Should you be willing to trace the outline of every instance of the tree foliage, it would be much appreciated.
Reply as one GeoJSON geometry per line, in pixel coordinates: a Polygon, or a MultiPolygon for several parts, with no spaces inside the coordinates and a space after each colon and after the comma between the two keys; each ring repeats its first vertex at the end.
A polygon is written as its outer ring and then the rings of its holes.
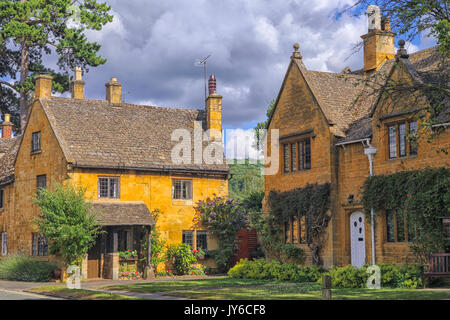
{"type": "Polygon", "coordinates": [[[264,142],[265,134],[265,130],[267,130],[268,129],[269,121],[273,113],[275,108],[276,100],[272,100],[269,105],[266,112],[266,120],[262,122],[258,122],[254,129],[256,144],[255,146],[257,150],[263,150],[264,148],[263,144],[264,142]]]}
{"type": "Polygon", "coordinates": [[[86,30],[101,30],[104,25],[112,21],[113,16],[108,14],[110,7],[105,3],[101,3],[96,0],[0,0],[0,77],[11,81],[0,80],[0,101],[11,103],[8,110],[13,115],[13,120],[17,120],[17,109],[20,109],[21,124],[15,123],[17,128],[24,125],[28,114],[27,106],[34,90],[35,76],[44,73],[50,73],[54,78],[53,90],[57,92],[64,92],[69,89],[68,72],[76,66],[81,66],[86,72],[89,66],[93,67],[106,63],[105,59],[98,55],[100,45],[95,42],[87,41],[86,30]],[[46,66],[44,62],[44,55],[55,53],[58,57],[57,64],[60,70],[54,70],[46,66]],[[67,56],[67,48],[71,48],[72,54],[67,56]],[[17,102],[21,108],[14,107],[17,102]]]}
{"type": "Polygon", "coordinates": [[[53,190],[49,190],[42,188],[38,189],[38,194],[34,199],[34,203],[40,207],[40,215],[34,220],[37,231],[48,239],[50,252],[62,255],[64,261],[67,266],[73,264],[78,264],[91,247],[94,245],[97,238],[102,231],[95,212],[91,211],[91,205],[84,200],[85,191],[80,188],[76,188],[71,185],[65,185],[57,184],[53,190]]]}
{"type": "Polygon", "coordinates": [[[239,200],[243,200],[248,197],[252,194],[264,191],[264,181],[263,170],[264,166],[263,163],[251,163],[247,160],[245,160],[245,163],[229,163],[230,171],[232,177],[229,181],[229,193],[231,198],[239,200]]]}
{"type": "Polygon", "coordinates": [[[237,247],[237,231],[248,228],[247,211],[245,207],[238,200],[228,199],[224,197],[216,197],[210,199],[202,200],[197,203],[195,208],[196,212],[194,219],[194,224],[198,227],[205,227],[218,241],[219,248],[208,253],[212,255],[220,270],[225,271],[229,266],[231,258],[235,255],[237,247]]]}

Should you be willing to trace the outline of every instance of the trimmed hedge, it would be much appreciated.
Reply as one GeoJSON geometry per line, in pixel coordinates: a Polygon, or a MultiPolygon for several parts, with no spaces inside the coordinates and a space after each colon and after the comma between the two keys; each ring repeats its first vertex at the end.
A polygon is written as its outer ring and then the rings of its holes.
{"type": "Polygon", "coordinates": [[[228,275],[233,278],[260,279],[279,280],[283,281],[306,282],[315,282],[319,280],[324,270],[319,267],[313,266],[300,266],[293,263],[289,263],[283,264],[278,261],[268,261],[264,259],[258,259],[250,261],[247,259],[241,259],[235,266],[228,271],[228,275]]]}
{"type": "MultiPolygon", "coordinates": [[[[228,275],[232,278],[261,279],[300,282],[317,282],[321,283],[323,275],[327,274],[331,276],[332,284],[333,288],[365,288],[367,284],[367,279],[371,275],[367,273],[367,266],[357,268],[351,265],[341,266],[333,266],[327,271],[319,267],[313,266],[305,266],[297,265],[293,263],[283,264],[278,261],[269,261],[265,259],[259,259],[250,261],[246,259],[242,259],[232,268],[228,271],[228,275]]],[[[379,265],[381,273],[381,287],[406,288],[416,288],[422,285],[421,275],[419,266],[407,265],[401,266],[393,264],[384,263],[379,265]]]]}
{"type": "Polygon", "coordinates": [[[11,255],[1,260],[0,261],[0,279],[6,280],[17,281],[42,282],[51,281],[52,272],[56,269],[58,269],[58,266],[47,262],[37,261],[32,258],[32,257],[24,255],[11,255]]]}

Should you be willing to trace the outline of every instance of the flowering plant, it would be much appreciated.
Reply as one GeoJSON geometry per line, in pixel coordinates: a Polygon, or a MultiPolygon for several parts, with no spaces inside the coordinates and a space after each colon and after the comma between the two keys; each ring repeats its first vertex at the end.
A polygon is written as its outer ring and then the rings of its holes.
{"type": "Polygon", "coordinates": [[[119,272],[119,280],[137,280],[142,279],[143,276],[142,272],[132,271],[127,271],[123,272],[119,272]]]}
{"type": "Polygon", "coordinates": [[[219,197],[214,194],[214,198],[209,198],[204,201],[198,201],[195,208],[196,212],[193,223],[199,228],[204,227],[214,236],[218,239],[219,246],[218,250],[209,251],[218,265],[219,269],[225,270],[227,268],[231,258],[235,253],[237,246],[236,236],[238,231],[244,229],[248,229],[247,211],[246,207],[238,201],[223,197],[219,197]]]}
{"type": "Polygon", "coordinates": [[[192,250],[194,257],[197,259],[203,258],[203,257],[205,254],[204,250],[203,252],[202,249],[195,249],[193,250],[192,250]]]}
{"type": "Polygon", "coordinates": [[[203,264],[192,264],[189,269],[188,274],[191,275],[205,275],[205,266],[201,265],[203,264]]]}

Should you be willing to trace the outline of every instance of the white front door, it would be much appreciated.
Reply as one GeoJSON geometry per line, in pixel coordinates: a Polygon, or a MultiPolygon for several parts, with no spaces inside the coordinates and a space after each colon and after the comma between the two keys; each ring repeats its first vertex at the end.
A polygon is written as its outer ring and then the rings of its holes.
{"type": "Polygon", "coordinates": [[[364,214],[360,212],[356,212],[350,215],[350,225],[351,247],[351,264],[358,268],[364,265],[366,256],[365,239],[364,218],[364,214]]]}

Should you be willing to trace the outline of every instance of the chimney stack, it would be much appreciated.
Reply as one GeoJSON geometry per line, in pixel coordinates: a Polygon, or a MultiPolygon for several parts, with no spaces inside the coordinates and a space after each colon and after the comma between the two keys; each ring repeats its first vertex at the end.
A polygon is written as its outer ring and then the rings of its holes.
{"type": "Polygon", "coordinates": [[[119,104],[122,102],[121,97],[121,93],[122,85],[118,82],[116,77],[115,79],[114,76],[109,82],[105,84],[106,88],[106,99],[109,103],[114,104],[119,104]]]}
{"type": "Polygon", "coordinates": [[[47,75],[38,75],[36,78],[35,89],[35,93],[34,97],[35,99],[44,98],[51,98],[52,86],[52,82],[53,78],[51,76],[47,75]]]}
{"type": "Polygon", "coordinates": [[[369,5],[366,12],[368,16],[368,33],[362,36],[361,37],[364,43],[364,71],[367,75],[378,70],[381,65],[387,60],[394,59],[395,55],[395,34],[391,32],[390,24],[390,20],[386,17],[382,19],[379,7],[373,5],[369,5]]]}
{"type": "Polygon", "coordinates": [[[11,121],[10,123],[10,114],[5,114],[5,118],[2,124],[2,138],[11,138],[12,136],[12,129],[13,125],[11,121]]]}
{"type": "Polygon", "coordinates": [[[210,140],[221,141],[222,139],[222,96],[216,93],[216,79],[214,75],[211,75],[209,79],[209,95],[206,101],[206,115],[207,127],[209,131],[210,140]]]}
{"type": "Polygon", "coordinates": [[[72,98],[75,99],[84,99],[84,87],[85,83],[82,79],[82,71],[81,67],[76,66],[75,69],[74,75],[74,79],[71,84],[71,88],[72,98]]]}

